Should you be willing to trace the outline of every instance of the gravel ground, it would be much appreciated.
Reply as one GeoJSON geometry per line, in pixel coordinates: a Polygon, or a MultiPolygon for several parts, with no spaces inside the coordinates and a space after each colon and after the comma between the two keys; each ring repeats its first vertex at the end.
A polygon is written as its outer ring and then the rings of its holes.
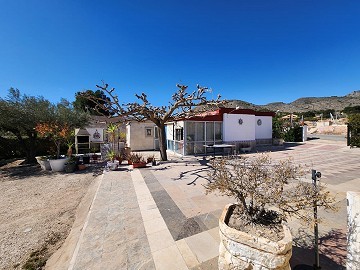
{"type": "Polygon", "coordinates": [[[46,171],[42,171],[38,165],[26,166],[28,165],[21,165],[21,161],[15,161],[0,168],[0,269],[21,269],[31,256],[34,261],[38,259],[47,260],[49,256],[59,248],[69,233],[75,218],[75,212],[78,205],[97,175],[101,174],[102,170],[100,165],[90,167],[83,171],[79,171],[74,173],[54,173],[46,171]]]}

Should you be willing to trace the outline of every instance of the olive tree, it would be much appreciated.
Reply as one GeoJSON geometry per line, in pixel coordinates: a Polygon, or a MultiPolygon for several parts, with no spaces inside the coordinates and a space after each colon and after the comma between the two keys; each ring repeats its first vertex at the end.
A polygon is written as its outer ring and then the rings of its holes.
{"type": "Polygon", "coordinates": [[[52,105],[50,102],[42,97],[38,97],[21,95],[19,89],[10,88],[8,96],[4,99],[0,98],[0,129],[2,138],[7,139],[11,137],[16,138],[18,144],[26,156],[26,162],[30,163],[35,161],[37,136],[37,132],[35,130],[36,123],[39,121],[44,121],[49,119],[52,105]]]}
{"type": "Polygon", "coordinates": [[[4,141],[9,138],[15,138],[23,153],[25,154],[26,162],[29,163],[35,162],[35,160],[38,138],[38,133],[36,130],[36,126],[40,123],[68,123],[68,125],[72,127],[85,125],[87,121],[87,117],[85,113],[75,111],[71,104],[67,101],[63,100],[59,103],[55,105],[42,97],[22,95],[18,89],[10,88],[8,96],[5,98],[0,98],[0,138],[4,141]]]}
{"type": "Polygon", "coordinates": [[[150,120],[158,127],[159,131],[160,154],[162,160],[167,160],[167,148],[165,126],[167,122],[192,116],[196,114],[199,114],[225,102],[220,100],[220,94],[216,100],[209,100],[206,98],[206,94],[209,90],[208,88],[197,85],[195,90],[188,92],[188,86],[178,84],[176,85],[177,89],[171,98],[168,105],[160,106],[156,106],[151,103],[145,93],[135,95],[138,101],[125,104],[121,103],[119,98],[115,91],[115,88],[109,88],[109,84],[104,84],[102,85],[96,85],[97,88],[105,93],[108,97],[107,102],[104,102],[103,98],[84,94],[88,99],[97,104],[95,108],[99,111],[104,110],[123,117],[124,121],[129,120],[143,121],[150,120]]]}
{"type": "Polygon", "coordinates": [[[217,191],[224,195],[232,197],[236,199],[243,215],[244,223],[253,224],[267,225],[280,222],[288,217],[298,217],[303,221],[309,223],[314,222],[313,217],[313,212],[314,202],[320,207],[327,209],[335,209],[334,204],[335,198],[320,184],[315,188],[313,185],[300,180],[305,172],[301,166],[294,164],[291,159],[282,160],[275,162],[266,154],[262,154],[255,157],[247,158],[225,158],[213,160],[211,164],[213,169],[209,173],[210,182],[205,186],[207,193],[217,191]]]}

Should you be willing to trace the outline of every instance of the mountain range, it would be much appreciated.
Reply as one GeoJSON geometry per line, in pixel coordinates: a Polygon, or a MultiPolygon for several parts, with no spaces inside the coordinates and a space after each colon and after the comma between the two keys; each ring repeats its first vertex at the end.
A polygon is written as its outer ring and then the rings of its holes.
{"type": "Polygon", "coordinates": [[[300,98],[294,101],[289,103],[279,102],[275,102],[264,105],[256,105],[245,101],[239,100],[228,100],[226,107],[230,107],[234,108],[238,106],[243,109],[265,110],[285,112],[290,112],[288,113],[297,112],[316,111],[320,111],[329,109],[333,109],[340,112],[346,107],[360,106],[360,90],[358,90],[343,96],[317,97],[306,97],[300,98]]]}

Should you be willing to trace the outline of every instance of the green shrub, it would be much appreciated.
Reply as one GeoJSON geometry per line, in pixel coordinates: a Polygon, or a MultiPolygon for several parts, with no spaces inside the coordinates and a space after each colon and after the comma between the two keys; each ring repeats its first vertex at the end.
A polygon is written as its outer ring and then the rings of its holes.
{"type": "Polygon", "coordinates": [[[349,116],[348,129],[348,145],[350,145],[352,147],[360,147],[360,113],[355,113],[357,114],[352,114],[349,116]]]}
{"type": "Polygon", "coordinates": [[[296,125],[295,125],[292,127],[287,128],[287,129],[284,135],[284,140],[288,142],[302,142],[302,126],[296,125]]]}
{"type": "MultiPolygon", "coordinates": [[[[0,137],[0,160],[10,159],[15,158],[26,158],[26,152],[25,152],[23,147],[19,144],[19,142],[16,138],[10,137],[6,138],[0,137]]],[[[48,140],[42,139],[38,139],[36,143],[36,155],[39,156],[51,154],[49,151],[51,144],[48,140]]],[[[29,144],[28,139],[24,138],[24,142],[26,145],[29,144]]]]}

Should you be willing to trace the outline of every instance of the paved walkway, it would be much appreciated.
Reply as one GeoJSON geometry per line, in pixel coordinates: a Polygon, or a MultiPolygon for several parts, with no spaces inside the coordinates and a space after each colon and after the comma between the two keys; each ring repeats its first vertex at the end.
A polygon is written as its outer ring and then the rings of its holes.
{"type": "MultiPolygon", "coordinates": [[[[202,157],[196,158],[182,158],[174,158],[170,161],[154,167],[131,170],[126,164],[118,171],[105,172],[95,196],[87,218],[69,264],[63,269],[217,269],[217,262],[219,238],[218,231],[218,218],[225,204],[234,200],[212,194],[205,195],[203,186],[207,181],[208,160],[202,157]]],[[[321,262],[324,269],[343,269],[344,259],[346,219],[346,191],[360,191],[360,149],[349,149],[341,142],[315,141],[300,144],[289,144],[283,148],[273,148],[270,154],[274,159],[292,157],[298,162],[322,172],[321,181],[328,183],[328,189],[338,194],[337,198],[340,209],[338,213],[320,213],[327,221],[319,227],[323,236],[321,262]],[[327,244],[335,240],[335,248],[327,244]]],[[[306,246],[310,234],[296,221],[291,221],[290,225],[295,239],[295,244],[292,265],[299,263],[313,264],[312,250],[306,246]]]]}

